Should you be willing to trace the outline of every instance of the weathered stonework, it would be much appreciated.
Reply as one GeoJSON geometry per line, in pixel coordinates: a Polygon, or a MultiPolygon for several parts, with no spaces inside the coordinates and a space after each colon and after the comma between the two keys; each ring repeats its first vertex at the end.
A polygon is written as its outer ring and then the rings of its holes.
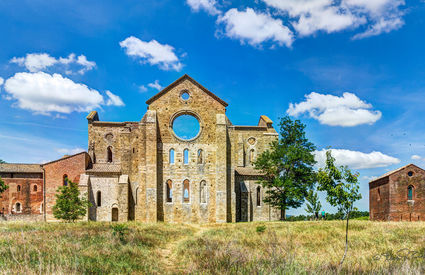
{"type": "Polygon", "coordinates": [[[370,216],[371,220],[400,221],[425,221],[425,170],[422,169],[412,164],[408,165],[386,174],[374,180],[369,183],[369,198],[370,216]],[[409,198],[409,187],[411,187],[411,198],[409,198]]]}
{"type": "MultiPolygon", "coordinates": [[[[249,177],[249,188],[254,188],[258,173],[252,168],[252,162],[278,135],[267,117],[262,116],[257,126],[234,126],[226,116],[227,104],[188,76],[185,75],[147,101],[148,110],[140,122],[101,122],[96,112],[90,113],[88,117],[89,149],[88,153],[93,161],[93,168],[86,171],[90,200],[96,205],[97,192],[101,192],[102,201],[100,207],[90,208],[89,218],[94,220],[111,221],[113,216],[113,208],[118,209],[119,220],[135,220],[147,222],[154,222],[158,221],[203,223],[210,222],[232,222],[243,220],[237,214],[237,209],[241,202],[240,181],[235,180],[239,168],[245,168],[241,177],[249,177]],[[184,140],[176,136],[172,128],[174,119],[185,113],[194,116],[200,124],[200,133],[192,140],[184,140]],[[172,198],[168,198],[167,181],[171,186],[172,198]],[[170,163],[170,150],[174,150],[174,162],[170,163]],[[184,152],[188,150],[188,163],[184,163],[184,152]],[[187,93],[189,98],[183,100],[182,93],[187,93]],[[187,191],[183,189],[186,181],[187,191]]],[[[251,211],[249,220],[271,220],[280,218],[278,213],[263,203],[245,211],[251,211]]]]}

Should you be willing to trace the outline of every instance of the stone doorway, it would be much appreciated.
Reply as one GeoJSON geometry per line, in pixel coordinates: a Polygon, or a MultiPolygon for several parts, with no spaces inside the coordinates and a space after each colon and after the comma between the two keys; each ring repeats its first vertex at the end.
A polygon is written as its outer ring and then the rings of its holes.
{"type": "Polygon", "coordinates": [[[118,221],[118,208],[112,208],[112,221],[114,222],[118,221]]]}

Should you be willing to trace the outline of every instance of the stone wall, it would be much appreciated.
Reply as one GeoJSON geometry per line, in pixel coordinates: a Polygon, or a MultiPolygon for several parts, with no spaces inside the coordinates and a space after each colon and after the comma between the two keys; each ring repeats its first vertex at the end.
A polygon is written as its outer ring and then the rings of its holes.
{"type": "Polygon", "coordinates": [[[35,214],[14,214],[0,215],[0,222],[3,221],[13,221],[32,222],[40,222],[44,220],[43,216],[45,215],[41,214],[37,214],[33,213],[35,214]]]}

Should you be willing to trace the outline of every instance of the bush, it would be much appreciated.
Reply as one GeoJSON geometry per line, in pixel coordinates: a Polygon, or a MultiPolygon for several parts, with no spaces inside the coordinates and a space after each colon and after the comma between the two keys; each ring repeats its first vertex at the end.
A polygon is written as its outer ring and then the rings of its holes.
{"type": "Polygon", "coordinates": [[[125,235],[128,231],[129,229],[127,224],[114,224],[112,225],[111,226],[112,230],[113,230],[112,234],[116,237],[118,236],[119,239],[122,244],[126,243],[125,242],[125,235]]]}
{"type": "Polygon", "coordinates": [[[266,226],[265,225],[261,225],[256,227],[256,231],[257,233],[261,233],[265,232],[266,228],[266,226]]]}

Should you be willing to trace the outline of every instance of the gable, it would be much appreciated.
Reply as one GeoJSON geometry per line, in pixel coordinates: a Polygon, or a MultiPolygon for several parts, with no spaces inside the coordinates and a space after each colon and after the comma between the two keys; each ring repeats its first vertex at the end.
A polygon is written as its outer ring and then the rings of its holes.
{"type": "Polygon", "coordinates": [[[150,105],[150,104],[158,99],[164,95],[179,84],[186,80],[190,81],[193,84],[199,88],[208,95],[210,96],[225,107],[229,106],[228,105],[225,101],[221,99],[213,93],[211,92],[192,78],[188,75],[186,74],[181,77],[168,86],[158,93],[146,101],[146,104],[150,105]]]}

